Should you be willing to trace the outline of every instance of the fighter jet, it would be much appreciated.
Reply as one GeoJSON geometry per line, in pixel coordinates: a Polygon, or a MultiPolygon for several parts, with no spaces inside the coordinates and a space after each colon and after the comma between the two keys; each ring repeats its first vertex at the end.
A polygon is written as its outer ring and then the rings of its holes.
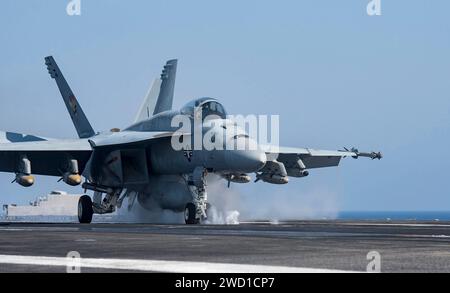
{"type": "Polygon", "coordinates": [[[251,183],[251,174],[256,174],[256,180],[272,184],[287,184],[290,177],[307,177],[312,169],[338,166],[342,158],[349,157],[355,158],[366,157],[373,159],[382,159],[382,153],[363,153],[356,149],[332,151],[297,148],[271,147],[260,145],[235,123],[227,118],[225,107],[215,98],[200,98],[192,101],[179,110],[172,109],[178,60],[171,60],[166,63],[160,77],[155,80],[132,125],[123,130],[116,129],[106,132],[96,132],[89,122],[78,100],[72,91],[52,56],[44,58],[51,77],[55,80],[79,137],[75,139],[54,139],[8,132],[0,132],[0,172],[15,173],[14,181],[25,188],[35,184],[35,175],[55,176],[70,186],[82,186],[84,193],[91,191],[93,196],[83,195],[78,201],[78,217],[80,223],[91,223],[94,214],[106,214],[115,212],[127,197],[130,206],[137,200],[141,206],[149,210],[157,205],[161,208],[184,213],[186,224],[199,224],[208,218],[207,174],[216,174],[230,183],[251,183]],[[196,149],[191,146],[198,127],[201,134],[212,133],[216,145],[241,142],[257,147],[245,149],[216,148],[212,150],[196,149]],[[202,120],[200,124],[183,132],[172,122],[180,115],[193,121],[197,117],[215,117],[214,119],[202,120]],[[187,142],[180,150],[173,147],[174,138],[177,142],[187,142]]]}

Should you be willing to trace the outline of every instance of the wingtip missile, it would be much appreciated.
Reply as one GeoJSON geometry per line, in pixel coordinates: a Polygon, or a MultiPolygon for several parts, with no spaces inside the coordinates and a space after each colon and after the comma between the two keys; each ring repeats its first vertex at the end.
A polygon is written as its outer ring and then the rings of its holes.
{"type": "Polygon", "coordinates": [[[343,152],[350,152],[355,154],[352,156],[354,159],[358,159],[360,157],[367,157],[372,159],[373,160],[377,159],[380,160],[385,156],[380,152],[360,152],[357,148],[353,148],[349,149],[345,147],[344,148],[343,152]]]}
{"type": "Polygon", "coordinates": [[[372,154],[372,158],[373,160],[377,159],[380,160],[384,157],[382,153],[380,152],[373,152],[372,154]]]}
{"type": "Polygon", "coordinates": [[[383,154],[380,152],[372,152],[368,153],[360,152],[355,153],[357,154],[356,158],[361,157],[367,157],[372,159],[373,160],[377,159],[380,160],[383,158],[383,154]]]}

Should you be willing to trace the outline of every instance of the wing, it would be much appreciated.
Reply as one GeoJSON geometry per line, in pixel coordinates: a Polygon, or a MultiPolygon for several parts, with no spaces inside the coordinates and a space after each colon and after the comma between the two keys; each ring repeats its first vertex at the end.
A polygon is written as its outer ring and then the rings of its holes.
{"type": "Polygon", "coordinates": [[[356,159],[360,157],[368,157],[372,159],[381,159],[383,154],[374,152],[370,153],[360,152],[356,149],[346,150],[341,151],[319,150],[304,148],[273,147],[269,146],[264,146],[263,149],[268,156],[268,160],[275,160],[282,163],[286,166],[286,169],[309,169],[329,167],[333,167],[338,166],[342,158],[351,157],[356,159]]]}
{"type": "Polygon", "coordinates": [[[94,149],[106,149],[119,150],[125,148],[134,147],[145,148],[152,143],[158,139],[163,138],[171,137],[175,134],[172,132],[145,132],[125,131],[114,133],[102,136],[101,135],[90,140],[88,140],[91,145],[94,149]]]}
{"type": "Polygon", "coordinates": [[[71,160],[77,160],[79,169],[83,170],[92,152],[92,148],[87,140],[48,140],[44,141],[19,142],[15,143],[0,143],[0,172],[19,173],[21,159],[25,158],[29,160],[31,164],[31,173],[37,175],[60,176],[69,168],[71,160]]]}
{"type": "MultiPolygon", "coordinates": [[[[62,140],[47,140],[35,141],[11,143],[0,140],[0,172],[19,173],[20,165],[23,158],[25,158],[31,163],[31,174],[35,175],[60,176],[67,171],[72,160],[77,160],[79,170],[82,174],[95,151],[108,154],[112,152],[131,148],[144,149],[151,143],[158,139],[163,138],[171,137],[174,133],[160,132],[125,132],[111,133],[96,136],[90,139],[62,140]]],[[[20,137],[18,133],[10,137],[20,137]]]]}

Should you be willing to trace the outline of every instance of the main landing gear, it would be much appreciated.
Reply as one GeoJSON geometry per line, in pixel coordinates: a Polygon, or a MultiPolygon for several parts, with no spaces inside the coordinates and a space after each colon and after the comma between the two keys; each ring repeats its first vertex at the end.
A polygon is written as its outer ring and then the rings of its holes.
{"type": "Polygon", "coordinates": [[[80,223],[85,224],[90,224],[92,221],[93,215],[94,213],[93,208],[93,204],[91,199],[88,195],[84,195],[79,199],[78,206],[78,218],[80,223]]]}
{"type": "MultiPolygon", "coordinates": [[[[89,196],[85,195],[80,198],[78,206],[78,217],[80,223],[92,223],[93,214],[109,214],[115,212],[117,208],[121,207],[125,197],[132,195],[132,192],[124,191],[121,189],[110,188],[89,183],[84,183],[83,188],[94,191],[93,202],[89,196]]],[[[186,204],[184,213],[185,219],[185,223],[191,225],[198,224],[208,219],[207,211],[210,205],[207,202],[206,179],[207,171],[203,168],[196,168],[192,174],[183,176],[186,182],[192,197],[191,201],[186,204]]]]}
{"type": "Polygon", "coordinates": [[[100,186],[89,183],[84,183],[83,188],[94,191],[94,202],[88,195],[84,195],[79,199],[78,208],[78,214],[79,222],[83,224],[87,224],[92,222],[93,214],[109,214],[115,212],[117,208],[120,208],[124,199],[129,193],[125,191],[124,193],[122,189],[117,189],[100,186]]]}

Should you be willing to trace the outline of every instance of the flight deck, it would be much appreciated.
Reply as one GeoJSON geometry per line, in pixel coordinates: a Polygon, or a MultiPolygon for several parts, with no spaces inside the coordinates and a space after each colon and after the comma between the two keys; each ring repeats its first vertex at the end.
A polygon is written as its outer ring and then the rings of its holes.
{"type": "Polygon", "coordinates": [[[370,252],[379,253],[381,262],[380,267],[382,272],[450,272],[450,222],[387,221],[383,222],[367,221],[293,221],[274,224],[263,222],[242,223],[238,225],[193,225],[107,224],[93,224],[89,225],[71,224],[0,223],[0,272],[67,272],[63,261],[69,252],[77,251],[83,259],[89,260],[89,265],[81,268],[82,272],[185,272],[332,272],[348,271],[355,272],[365,272],[370,261],[366,258],[370,252]]]}

